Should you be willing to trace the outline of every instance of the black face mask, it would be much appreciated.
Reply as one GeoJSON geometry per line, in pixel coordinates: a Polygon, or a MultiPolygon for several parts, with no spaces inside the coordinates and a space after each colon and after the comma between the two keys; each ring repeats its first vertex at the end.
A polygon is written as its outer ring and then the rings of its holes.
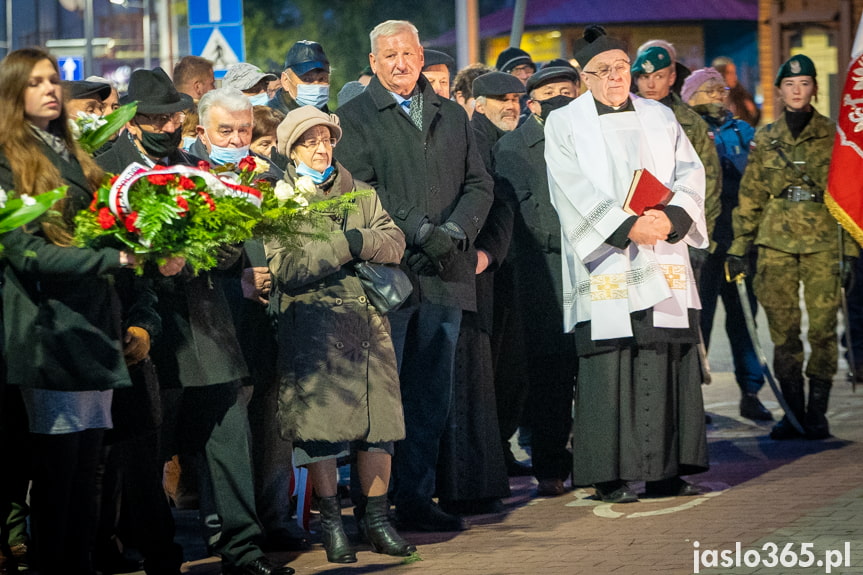
{"type": "Polygon", "coordinates": [[[167,132],[159,133],[149,132],[141,128],[141,132],[140,141],[146,152],[151,156],[161,158],[167,156],[173,151],[177,149],[182,140],[182,129],[178,128],[174,132],[168,133],[167,132]]]}
{"type": "Polygon", "coordinates": [[[546,120],[550,112],[565,106],[574,100],[574,98],[563,95],[559,95],[539,102],[541,107],[541,119],[546,120]]]}
{"type": "Polygon", "coordinates": [[[705,104],[694,105],[692,109],[702,116],[706,115],[712,117],[718,118],[724,115],[725,109],[723,104],[719,103],[709,103],[705,104]]]}

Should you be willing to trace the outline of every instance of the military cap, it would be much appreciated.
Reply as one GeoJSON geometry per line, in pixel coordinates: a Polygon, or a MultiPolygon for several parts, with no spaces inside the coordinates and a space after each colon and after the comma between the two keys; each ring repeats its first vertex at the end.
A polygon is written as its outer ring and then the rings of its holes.
{"type": "Polygon", "coordinates": [[[110,84],[98,82],[86,81],[62,81],[62,88],[67,100],[80,99],[87,99],[94,98],[102,101],[109,97],[112,89],[110,84]]]}
{"type": "Polygon", "coordinates": [[[512,93],[525,93],[525,86],[518,78],[510,74],[502,72],[489,72],[474,79],[472,86],[473,97],[486,96],[496,97],[512,93]]]}
{"type": "Polygon", "coordinates": [[[816,78],[816,69],[814,64],[810,58],[803,54],[799,54],[791,57],[780,67],[775,80],[774,85],[779,87],[782,79],[789,77],[804,76],[811,76],[813,79],[816,78]]]}
{"type": "Polygon", "coordinates": [[[631,72],[635,75],[644,74],[650,74],[673,65],[672,59],[669,53],[665,48],[658,46],[651,46],[639,54],[636,59],[631,68],[631,72]]]}
{"type": "Polygon", "coordinates": [[[296,75],[301,76],[310,71],[317,69],[322,69],[329,73],[330,65],[327,57],[321,45],[317,42],[305,40],[302,40],[295,43],[289,50],[286,56],[285,64],[285,68],[291,68],[296,75]]]}
{"type": "Polygon", "coordinates": [[[574,55],[580,67],[583,68],[596,56],[601,53],[612,50],[617,50],[626,51],[625,43],[613,37],[608,36],[606,31],[602,26],[596,25],[588,25],[583,32],[583,37],[584,43],[576,41],[576,45],[582,45],[574,55]]]}
{"type": "Polygon", "coordinates": [[[266,73],[256,66],[249,63],[242,62],[233,64],[229,66],[223,79],[223,86],[238,88],[240,91],[251,89],[263,80],[273,81],[279,78],[274,74],[266,73]]]}
{"type": "Polygon", "coordinates": [[[424,69],[436,65],[444,64],[451,70],[455,67],[455,62],[453,58],[444,52],[430,49],[426,49],[424,52],[424,69]]]}
{"type": "Polygon", "coordinates": [[[571,66],[544,66],[541,70],[530,77],[526,84],[526,90],[528,93],[544,84],[553,81],[570,80],[577,84],[579,83],[579,75],[575,69],[571,66]]]}
{"type": "Polygon", "coordinates": [[[536,66],[527,52],[516,47],[509,47],[501,52],[496,61],[496,67],[498,71],[507,73],[521,65],[529,65],[536,71],[536,66]]]}

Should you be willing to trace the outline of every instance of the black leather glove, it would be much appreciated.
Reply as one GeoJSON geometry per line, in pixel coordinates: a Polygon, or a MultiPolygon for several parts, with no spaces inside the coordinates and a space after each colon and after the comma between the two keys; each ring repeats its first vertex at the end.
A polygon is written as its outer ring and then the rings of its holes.
{"type": "Polygon", "coordinates": [[[449,221],[438,227],[447,233],[455,243],[456,247],[459,251],[466,251],[468,246],[468,239],[466,234],[460,226],[453,222],[449,221]]]}
{"type": "Polygon", "coordinates": [[[217,261],[217,268],[220,270],[227,270],[234,266],[243,254],[243,249],[242,245],[222,244],[216,248],[215,253],[217,261]]]}
{"type": "Polygon", "coordinates": [[[448,232],[441,227],[435,227],[419,242],[419,247],[434,267],[438,274],[451,262],[456,250],[456,246],[448,232]]]}
{"type": "Polygon", "coordinates": [[[856,262],[856,258],[849,256],[844,256],[840,265],[840,278],[841,286],[848,292],[851,288],[853,283],[855,272],[856,262]]]}
{"type": "Polygon", "coordinates": [[[359,259],[363,248],[363,237],[361,232],[357,229],[349,229],[344,232],[349,248],[351,254],[354,258],[359,259]]]}
{"type": "Polygon", "coordinates": [[[744,257],[733,255],[726,255],[725,263],[728,281],[734,282],[739,275],[748,276],[749,274],[749,269],[748,260],[744,257]]]}
{"type": "Polygon", "coordinates": [[[438,274],[438,270],[437,267],[428,256],[428,255],[421,251],[413,252],[407,249],[405,256],[405,260],[410,270],[417,275],[424,275],[433,276],[438,274]]]}

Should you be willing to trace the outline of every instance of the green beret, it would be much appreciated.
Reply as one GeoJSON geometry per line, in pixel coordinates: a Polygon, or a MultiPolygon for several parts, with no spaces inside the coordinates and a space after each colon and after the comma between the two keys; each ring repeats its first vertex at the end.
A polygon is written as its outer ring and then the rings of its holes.
{"type": "Polygon", "coordinates": [[[500,72],[489,72],[474,79],[472,86],[473,97],[486,96],[497,97],[512,93],[525,93],[525,86],[518,78],[508,73],[500,72]]]}
{"type": "Polygon", "coordinates": [[[811,76],[813,79],[816,78],[816,69],[814,64],[810,58],[802,54],[798,54],[790,58],[780,67],[775,80],[774,85],[779,88],[782,79],[789,77],[804,76],[811,76]]]}
{"type": "Polygon", "coordinates": [[[672,60],[668,52],[665,48],[658,46],[651,46],[640,53],[637,57],[631,68],[631,72],[635,75],[644,74],[651,74],[672,65],[672,60]]]}

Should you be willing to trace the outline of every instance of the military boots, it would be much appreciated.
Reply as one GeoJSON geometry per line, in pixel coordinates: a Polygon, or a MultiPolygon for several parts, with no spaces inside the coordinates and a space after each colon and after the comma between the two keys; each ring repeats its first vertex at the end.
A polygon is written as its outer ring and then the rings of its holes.
{"type": "MultiPolygon", "coordinates": [[[[780,385],[783,396],[791,412],[802,425],[804,419],[805,407],[804,385],[802,376],[792,378],[788,380],[781,380],[780,385]]],[[[773,428],[770,434],[770,438],[776,440],[781,440],[798,439],[803,437],[801,433],[793,426],[789,420],[786,414],[773,428]]]]}
{"type": "Polygon", "coordinates": [[[807,439],[824,439],[830,437],[829,425],[826,416],[828,405],[830,390],[832,386],[832,381],[810,378],[809,385],[808,403],[804,423],[807,439]]]}

